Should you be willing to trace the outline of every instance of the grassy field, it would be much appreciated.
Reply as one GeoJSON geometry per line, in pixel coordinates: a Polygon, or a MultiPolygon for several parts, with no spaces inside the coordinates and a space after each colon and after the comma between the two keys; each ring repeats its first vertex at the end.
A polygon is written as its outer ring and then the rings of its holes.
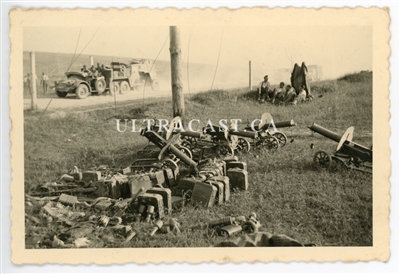
{"type": "MultiPolygon", "coordinates": [[[[157,235],[152,238],[146,237],[152,226],[136,222],[132,227],[138,234],[130,243],[130,247],[195,247],[215,245],[224,239],[214,235],[205,227],[208,221],[217,217],[247,215],[252,211],[256,212],[263,226],[261,230],[277,234],[285,234],[303,243],[313,243],[319,246],[371,246],[373,242],[372,235],[372,176],[357,171],[341,172],[320,169],[312,163],[314,153],[318,150],[324,150],[332,154],[338,144],[317,134],[312,134],[307,127],[315,122],[341,135],[350,125],[355,127],[354,141],[368,147],[372,145],[372,73],[364,72],[361,78],[359,74],[348,75],[337,80],[312,83],[313,94],[316,98],[313,102],[294,106],[278,106],[267,104],[260,104],[254,100],[254,94],[243,90],[218,90],[185,97],[186,119],[200,119],[205,124],[208,119],[216,122],[221,119],[242,119],[241,128],[246,125],[246,121],[258,118],[265,112],[270,112],[276,121],[284,121],[292,119],[297,123],[297,127],[282,130],[293,142],[274,153],[260,153],[255,150],[239,155],[240,160],[248,162],[250,190],[233,193],[231,201],[221,206],[206,210],[195,209],[189,206],[173,214],[182,225],[182,234],[175,236],[157,235]]],[[[46,113],[38,120],[42,114],[26,111],[24,128],[25,170],[25,191],[29,192],[36,185],[57,180],[63,174],[68,172],[75,166],[86,169],[102,164],[125,167],[136,158],[136,152],[149,143],[137,133],[125,132],[120,134],[116,129],[115,114],[113,109],[80,113],[46,113]]],[[[147,100],[144,105],[140,102],[127,106],[120,107],[117,111],[117,117],[130,119],[153,118],[172,119],[171,99],[147,100]]],[[[42,219],[41,224],[35,229],[29,225],[25,228],[27,237],[59,230],[56,223],[48,224],[42,219]]],[[[121,240],[117,235],[112,243],[97,238],[103,231],[91,233],[88,238],[93,241],[91,247],[118,247],[121,240]]],[[[38,214],[39,207],[27,208],[27,214],[38,214]]]]}

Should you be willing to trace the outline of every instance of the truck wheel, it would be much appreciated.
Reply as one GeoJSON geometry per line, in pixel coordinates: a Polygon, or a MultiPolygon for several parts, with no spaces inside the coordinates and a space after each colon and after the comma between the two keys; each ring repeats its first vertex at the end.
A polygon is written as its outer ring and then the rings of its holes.
{"type": "Polygon", "coordinates": [[[120,87],[120,94],[126,94],[130,89],[129,83],[125,81],[122,81],[120,87]]]}
{"type": "Polygon", "coordinates": [[[114,82],[113,81],[112,86],[110,89],[110,95],[114,96],[115,95],[113,94],[118,95],[120,91],[120,87],[118,82],[114,82]]]}
{"type": "Polygon", "coordinates": [[[158,91],[159,89],[159,82],[157,81],[153,81],[152,84],[152,90],[154,91],[158,91]]]}
{"type": "Polygon", "coordinates": [[[104,92],[106,88],[106,84],[105,80],[101,78],[102,79],[97,79],[95,83],[95,88],[98,93],[102,93],[104,92]]]}
{"type": "Polygon", "coordinates": [[[65,98],[67,96],[67,92],[56,91],[57,96],[61,98],[65,98]]]}
{"type": "Polygon", "coordinates": [[[85,99],[89,94],[89,89],[85,84],[81,84],[77,87],[76,92],[76,94],[79,99],[85,99]]]}

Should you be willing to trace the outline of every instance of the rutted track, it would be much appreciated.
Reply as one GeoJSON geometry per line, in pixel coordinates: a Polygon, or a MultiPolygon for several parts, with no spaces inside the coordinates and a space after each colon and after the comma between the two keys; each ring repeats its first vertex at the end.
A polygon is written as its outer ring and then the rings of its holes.
{"type": "MultiPolygon", "coordinates": [[[[114,107],[114,103],[116,102],[118,106],[125,105],[133,102],[134,101],[143,100],[143,90],[135,90],[123,95],[117,95],[115,98],[107,93],[100,95],[94,95],[90,96],[85,99],[79,99],[74,95],[69,95],[65,98],[60,98],[55,96],[47,98],[37,98],[37,109],[41,111],[45,110],[47,106],[47,111],[54,112],[67,109],[70,111],[88,111],[97,109],[101,109],[114,107]]],[[[144,99],[158,98],[163,97],[167,97],[171,96],[171,91],[160,91],[156,92],[146,89],[144,99]]],[[[29,109],[31,105],[31,99],[24,99],[24,109],[29,109]]]]}

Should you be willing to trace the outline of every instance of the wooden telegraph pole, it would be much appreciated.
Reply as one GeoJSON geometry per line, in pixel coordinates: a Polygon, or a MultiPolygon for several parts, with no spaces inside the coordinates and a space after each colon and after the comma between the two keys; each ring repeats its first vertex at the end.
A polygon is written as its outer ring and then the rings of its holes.
{"type": "Polygon", "coordinates": [[[173,113],[173,117],[180,116],[182,120],[185,112],[183,91],[182,70],[182,60],[180,44],[180,36],[179,29],[175,26],[169,26],[170,34],[170,45],[171,67],[171,77],[172,97],[173,113]]]}
{"type": "Polygon", "coordinates": [[[37,96],[36,81],[36,77],[35,58],[35,52],[30,52],[31,70],[31,77],[30,81],[31,85],[31,109],[33,110],[37,109],[37,96]]]}
{"type": "Polygon", "coordinates": [[[250,92],[252,89],[252,85],[251,70],[251,59],[249,62],[249,88],[250,92]]]}

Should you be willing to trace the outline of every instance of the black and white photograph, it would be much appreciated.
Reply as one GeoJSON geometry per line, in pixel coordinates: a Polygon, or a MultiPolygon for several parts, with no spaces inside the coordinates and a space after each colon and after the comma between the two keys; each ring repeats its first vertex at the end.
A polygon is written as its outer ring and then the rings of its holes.
{"type": "Polygon", "coordinates": [[[174,10],[127,9],[123,10],[15,10],[10,11],[11,79],[12,160],[13,226],[13,260],[17,263],[41,261],[75,263],[96,261],[93,254],[110,254],[103,262],[238,261],[310,259],[321,260],[387,260],[389,232],[389,152],[388,98],[389,15],[386,9],[260,9],[174,10]],[[131,250],[143,250],[141,257],[126,259],[131,250]],[[113,255],[125,253],[124,260],[113,255]]]}

